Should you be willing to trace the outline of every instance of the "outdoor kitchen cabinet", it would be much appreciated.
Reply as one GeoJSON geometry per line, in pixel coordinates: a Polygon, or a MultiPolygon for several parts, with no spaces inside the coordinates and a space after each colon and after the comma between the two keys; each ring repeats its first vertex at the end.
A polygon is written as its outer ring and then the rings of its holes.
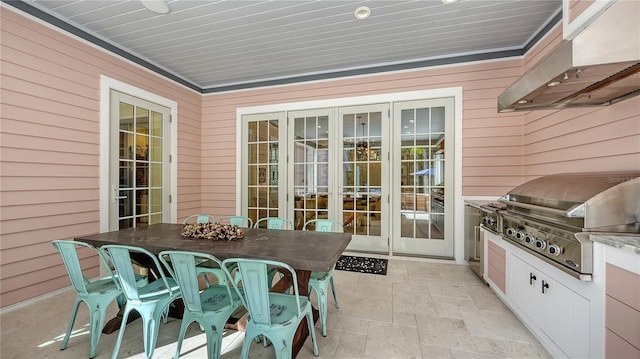
{"type": "Polygon", "coordinates": [[[632,246],[621,244],[619,238],[611,237],[590,236],[598,253],[602,253],[602,267],[604,282],[604,320],[602,326],[604,330],[604,358],[640,358],[640,249],[638,245],[632,246]]]}
{"type": "MultiPolygon", "coordinates": [[[[581,281],[552,266],[533,255],[490,232],[485,232],[485,279],[497,296],[508,306],[549,352],[554,357],[583,358],[602,358],[601,344],[597,338],[602,336],[598,323],[594,326],[594,312],[603,310],[601,304],[592,300],[602,288],[592,282],[581,281]],[[506,281],[504,288],[500,286],[500,276],[492,277],[488,274],[493,261],[497,261],[494,266],[498,268],[503,265],[506,281]],[[490,258],[490,245],[499,250],[490,258]],[[500,255],[504,250],[504,258],[500,255]]],[[[501,271],[494,271],[497,275],[501,271]]]]}
{"type": "Polygon", "coordinates": [[[508,285],[509,291],[508,295],[509,299],[526,318],[524,318],[531,329],[539,331],[557,346],[569,358],[589,358],[589,326],[590,304],[589,300],[562,284],[547,273],[539,268],[530,264],[517,253],[511,253],[509,260],[510,275],[508,285]]]}

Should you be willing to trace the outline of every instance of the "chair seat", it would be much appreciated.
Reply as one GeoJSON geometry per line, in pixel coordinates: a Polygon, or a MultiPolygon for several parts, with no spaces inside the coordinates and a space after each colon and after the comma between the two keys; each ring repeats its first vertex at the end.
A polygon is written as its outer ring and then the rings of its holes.
{"type": "Polygon", "coordinates": [[[114,281],[112,276],[107,276],[109,277],[104,277],[94,281],[86,284],[86,288],[87,292],[91,295],[105,295],[108,293],[116,293],[120,294],[121,292],[114,281]]]}
{"type": "Polygon", "coordinates": [[[329,279],[329,278],[333,273],[333,271],[328,271],[330,272],[312,272],[310,276],[310,281],[325,281],[329,279]]]}
{"type": "MultiPolygon", "coordinates": [[[[221,286],[212,286],[201,292],[200,295],[201,300],[202,310],[208,312],[216,312],[220,311],[225,310],[229,307],[229,291],[225,288],[221,286]]],[[[235,292],[231,292],[231,297],[234,302],[241,302],[240,298],[235,292]]]]}
{"type": "MultiPolygon", "coordinates": [[[[296,319],[298,316],[298,311],[296,308],[296,300],[294,296],[288,294],[274,293],[270,293],[270,303],[271,327],[278,326],[286,326],[291,325],[291,321],[296,319]]],[[[300,311],[304,312],[311,304],[307,297],[300,297],[300,311]]],[[[251,320],[251,314],[249,314],[249,320],[251,320]]],[[[260,327],[260,325],[256,323],[256,327],[260,327]]]]}
{"type": "MultiPolygon", "coordinates": [[[[164,284],[164,282],[160,280],[156,280],[143,287],[138,289],[139,297],[143,301],[153,300],[157,297],[163,299],[165,298],[170,291],[164,284]]],[[[170,287],[172,292],[179,292],[179,286],[173,278],[166,278],[167,282],[170,287]]]]}

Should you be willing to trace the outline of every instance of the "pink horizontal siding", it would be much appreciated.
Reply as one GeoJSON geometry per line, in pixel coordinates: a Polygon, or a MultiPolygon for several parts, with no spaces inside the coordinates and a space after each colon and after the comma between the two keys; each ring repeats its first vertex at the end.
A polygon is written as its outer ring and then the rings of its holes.
{"type": "MultiPolygon", "coordinates": [[[[200,141],[201,95],[78,40],[41,24],[3,5],[0,15],[1,46],[0,79],[1,132],[0,137],[2,184],[0,195],[0,232],[2,246],[0,250],[0,305],[4,307],[69,285],[60,257],[49,242],[55,239],[68,239],[99,231],[99,209],[100,75],[105,75],[174,100],[178,103],[178,208],[180,212],[190,212],[189,208],[200,208],[200,141]],[[182,171],[183,164],[194,163],[190,171],[182,171]],[[199,194],[191,197],[180,194],[190,192],[199,194]]],[[[98,275],[98,265],[95,255],[84,259],[92,275],[98,275]]]]}
{"type": "Polygon", "coordinates": [[[421,70],[337,80],[217,94],[205,95],[203,102],[203,174],[210,173],[211,177],[203,176],[202,196],[226,200],[212,201],[210,206],[203,200],[203,208],[212,213],[230,214],[235,212],[235,200],[226,194],[235,193],[235,151],[236,109],[240,107],[368,95],[459,86],[463,87],[463,175],[464,195],[500,195],[522,180],[522,114],[498,114],[496,110],[496,97],[521,74],[521,61],[511,60],[421,70]]]}
{"type": "MultiPolygon", "coordinates": [[[[552,173],[634,170],[640,170],[640,97],[635,97],[610,106],[554,110],[532,111],[524,114],[523,138],[524,178],[526,180],[552,173]]],[[[533,67],[563,41],[561,27],[557,28],[545,38],[524,58],[525,70],[533,67]]],[[[580,5],[583,10],[582,4],[590,5],[591,1],[582,0],[580,5]]]]}

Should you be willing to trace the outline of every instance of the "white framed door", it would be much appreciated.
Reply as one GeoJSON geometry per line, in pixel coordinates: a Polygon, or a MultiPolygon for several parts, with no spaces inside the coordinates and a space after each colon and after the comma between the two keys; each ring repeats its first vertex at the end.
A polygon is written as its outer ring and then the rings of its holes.
{"type": "Polygon", "coordinates": [[[302,229],[307,220],[319,218],[328,218],[343,222],[345,231],[354,234],[348,250],[382,253],[388,253],[389,245],[387,207],[389,178],[388,174],[389,104],[374,105],[295,111],[287,113],[288,120],[289,176],[290,182],[288,198],[293,198],[289,212],[293,214],[296,229],[302,229]]]}
{"type": "Polygon", "coordinates": [[[338,108],[339,149],[337,163],[338,192],[342,199],[337,201],[339,217],[344,223],[345,231],[353,234],[348,250],[388,254],[389,250],[389,223],[388,219],[389,183],[389,148],[390,138],[389,103],[371,105],[344,107],[338,108]]]}
{"type": "Polygon", "coordinates": [[[398,102],[394,103],[393,148],[393,220],[392,251],[396,254],[443,257],[450,258],[454,256],[453,215],[453,189],[451,185],[454,174],[453,136],[454,132],[454,98],[442,98],[425,100],[398,102]]]}
{"type": "Polygon", "coordinates": [[[290,203],[289,213],[293,213],[294,229],[302,230],[307,221],[313,219],[328,219],[341,220],[337,213],[337,183],[335,179],[336,168],[335,164],[337,139],[334,134],[336,127],[334,109],[317,109],[315,110],[293,111],[287,113],[288,129],[288,151],[289,164],[288,168],[290,183],[288,197],[293,199],[290,203]]]}
{"type": "Polygon", "coordinates": [[[146,226],[151,224],[167,222],[171,219],[170,208],[171,179],[170,162],[171,138],[170,131],[170,109],[142,99],[116,91],[110,90],[109,149],[109,230],[146,226]]]}
{"type": "Polygon", "coordinates": [[[240,163],[243,169],[242,185],[241,214],[250,217],[254,223],[261,218],[270,217],[281,217],[290,219],[287,212],[286,190],[287,186],[286,155],[286,140],[287,136],[285,116],[284,112],[273,112],[275,113],[252,114],[242,116],[242,128],[241,132],[245,138],[242,141],[242,145],[245,150],[240,157],[240,163]]]}

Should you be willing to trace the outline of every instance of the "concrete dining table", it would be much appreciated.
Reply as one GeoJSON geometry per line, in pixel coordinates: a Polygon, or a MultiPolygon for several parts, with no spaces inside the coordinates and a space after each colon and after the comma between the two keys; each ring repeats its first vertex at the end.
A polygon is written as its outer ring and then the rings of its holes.
{"type": "MultiPolygon", "coordinates": [[[[244,238],[232,241],[222,240],[210,240],[185,238],[181,234],[183,225],[164,223],[77,237],[75,240],[85,242],[97,247],[112,244],[135,246],[143,248],[155,254],[168,250],[179,250],[200,252],[210,254],[221,260],[229,258],[257,258],[284,262],[292,266],[296,271],[300,295],[309,295],[308,282],[312,271],[329,271],[340,257],[351,240],[351,234],[347,233],[318,232],[310,231],[261,229],[244,229],[244,238]]],[[[293,356],[295,357],[309,335],[306,321],[302,321],[294,337],[293,356]]],[[[119,328],[120,321],[115,318],[105,326],[105,332],[110,332],[119,328]]],[[[277,282],[275,286],[285,290],[289,287],[284,277],[281,284],[277,282]]],[[[314,308],[314,320],[318,319],[318,311],[314,308]]]]}

